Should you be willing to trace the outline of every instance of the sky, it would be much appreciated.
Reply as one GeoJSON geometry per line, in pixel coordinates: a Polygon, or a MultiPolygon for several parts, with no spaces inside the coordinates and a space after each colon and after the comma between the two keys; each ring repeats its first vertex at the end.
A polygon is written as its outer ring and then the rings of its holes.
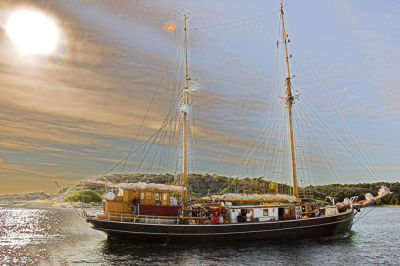
{"type": "MultiPolygon", "coordinates": [[[[194,140],[189,157],[197,162],[190,165],[189,172],[212,173],[230,176],[262,177],[279,181],[278,176],[290,183],[287,143],[286,107],[279,96],[284,96],[285,67],[280,37],[279,1],[101,1],[82,0],[64,1],[6,1],[0,3],[0,193],[32,191],[56,192],[55,181],[65,187],[92,176],[102,175],[159,129],[171,108],[171,102],[178,96],[184,80],[183,65],[182,13],[188,13],[189,72],[192,80],[201,87],[192,96],[190,119],[194,140]],[[52,54],[42,55],[21,53],[7,31],[7,23],[15,11],[28,9],[43,12],[52,19],[59,31],[57,46],[52,54]],[[165,25],[175,22],[176,31],[165,31],[165,25]]],[[[400,95],[397,72],[400,68],[399,27],[400,2],[396,1],[299,1],[289,0],[285,3],[285,21],[289,42],[290,63],[293,87],[300,95],[294,106],[297,167],[304,184],[350,183],[388,181],[399,181],[400,159],[400,95]]],[[[129,157],[126,172],[179,172],[179,166],[167,162],[181,159],[180,148],[172,147],[172,125],[165,134],[143,150],[129,157]]]]}

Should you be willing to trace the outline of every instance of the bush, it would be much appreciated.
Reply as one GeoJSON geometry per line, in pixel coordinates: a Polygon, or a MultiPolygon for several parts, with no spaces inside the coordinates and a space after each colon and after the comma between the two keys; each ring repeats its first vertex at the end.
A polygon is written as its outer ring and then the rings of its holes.
{"type": "Polygon", "coordinates": [[[229,193],[229,189],[230,188],[226,187],[222,189],[221,192],[222,193],[229,193]]]}
{"type": "Polygon", "coordinates": [[[88,203],[95,202],[101,202],[102,200],[102,196],[97,192],[93,191],[89,189],[88,189],[81,191],[77,191],[73,192],[65,197],[64,200],[65,201],[80,202],[88,203]]]}

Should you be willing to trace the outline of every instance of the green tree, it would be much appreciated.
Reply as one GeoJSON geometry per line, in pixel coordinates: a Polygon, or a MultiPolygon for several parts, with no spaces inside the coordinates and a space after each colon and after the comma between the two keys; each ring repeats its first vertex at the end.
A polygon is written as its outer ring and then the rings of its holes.
{"type": "Polygon", "coordinates": [[[97,202],[101,202],[102,200],[102,196],[97,192],[90,190],[91,189],[87,189],[85,190],[77,191],[73,192],[65,197],[64,200],[65,201],[82,202],[86,203],[97,202]]]}
{"type": "Polygon", "coordinates": [[[275,183],[271,181],[269,184],[269,191],[271,192],[275,192],[275,183]]]}

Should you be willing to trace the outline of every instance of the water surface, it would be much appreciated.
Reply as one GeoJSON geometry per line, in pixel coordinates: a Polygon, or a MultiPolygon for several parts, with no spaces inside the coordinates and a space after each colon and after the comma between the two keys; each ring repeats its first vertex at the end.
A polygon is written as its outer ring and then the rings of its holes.
{"type": "Polygon", "coordinates": [[[347,238],[306,241],[299,241],[288,243],[270,243],[264,242],[221,244],[177,245],[173,243],[156,245],[134,245],[126,241],[107,240],[106,236],[102,233],[94,230],[71,209],[60,209],[44,208],[40,209],[18,208],[0,208],[0,264],[69,264],[73,263],[94,264],[157,264],[236,265],[240,264],[263,265],[267,264],[274,265],[320,264],[335,265],[371,265],[375,264],[400,265],[400,208],[378,207],[365,209],[369,214],[357,221],[358,213],[351,233],[347,238]]]}

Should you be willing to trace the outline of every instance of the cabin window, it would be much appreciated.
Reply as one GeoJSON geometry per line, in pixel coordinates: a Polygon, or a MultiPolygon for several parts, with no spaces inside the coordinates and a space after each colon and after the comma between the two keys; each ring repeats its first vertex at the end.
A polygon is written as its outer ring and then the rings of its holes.
{"type": "Polygon", "coordinates": [[[146,195],[147,200],[151,200],[152,197],[151,192],[147,192],[146,195]]]}
{"type": "Polygon", "coordinates": [[[155,195],[155,199],[156,201],[160,201],[161,199],[161,194],[160,196],[161,193],[160,192],[156,192],[155,195]]]}
{"type": "Polygon", "coordinates": [[[167,197],[168,199],[167,194],[167,193],[163,193],[163,201],[167,201],[167,197]]]}
{"type": "Polygon", "coordinates": [[[289,209],[285,209],[285,214],[289,214],[289,209]]]}
{"type": "Polygon", "coordinates": [[[141,192],[141,199],[144,200],[145,198],[145,193],[143,192],[141,192]]]}
{"type": "Polygon", "coordinates": [[[266,208],[264,209],[263,210],[263,216],[269,216],[268,211],[268,209],[266,208]]]}

